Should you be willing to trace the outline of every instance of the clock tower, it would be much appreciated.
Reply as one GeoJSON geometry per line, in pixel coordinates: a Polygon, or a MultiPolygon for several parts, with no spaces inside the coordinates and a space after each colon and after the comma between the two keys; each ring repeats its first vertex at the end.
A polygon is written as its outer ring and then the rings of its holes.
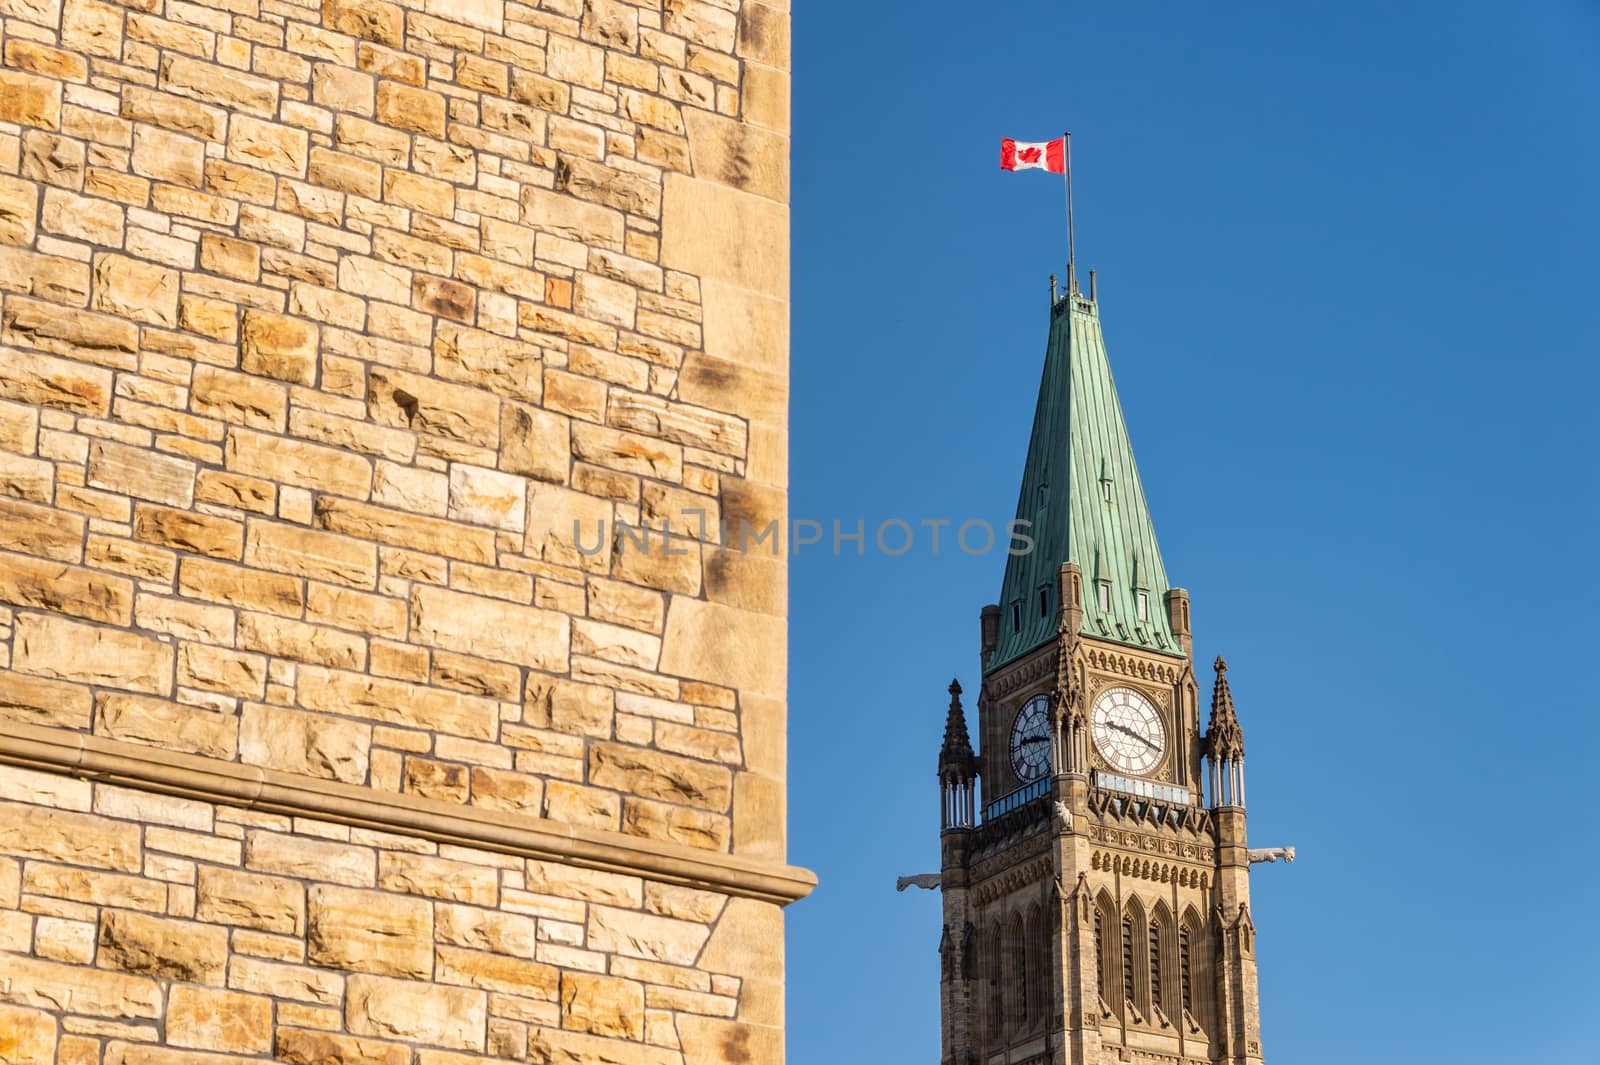
{"type": "Polygon", "coordinates": [[[1008,556],[999,602],[980,611],[981,682],[976,696],[978,752],[973,750],[959,683],[952,683],[940,757],[943,926],[941,954],[942,1065],[1096,1065],[1113,1062],[1258,1064],[1262,1061],[1246,832],[1243,743],[1223,660],[1216,659],[1204,730],[1188,594],[1168,582],[1110,371],[1093,284],[1087,297],[1073,284],[1058,298],[1053,279],[1049,338],[1016,515],[1031,528],[1032,550],[1008,556]]]}

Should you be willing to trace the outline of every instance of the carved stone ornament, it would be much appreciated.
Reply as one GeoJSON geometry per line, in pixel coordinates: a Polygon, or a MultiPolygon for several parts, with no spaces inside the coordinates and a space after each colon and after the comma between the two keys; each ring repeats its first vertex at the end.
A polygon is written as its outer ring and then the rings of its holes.
{"type": "Polygon", "coordinates": [[[896,892],[903,892],[909,887],[915,887],[930,890],[938,890],[941,885],[941,873],[926,873],[899,877],[896,882],[896,892]]]}
{"type": "Polygon", "coordinates": [[[1290,864],[1295,861],[1296,854],[1293,846],[1282,847],[1252,849],[1248,851],[1249,862],[1253,864],[1262,863],[1274,863],[1280,860],[1290,864]]]}
{"type": "Polygon", "coordinates": [[[1073,814],[1065,802],[1056,801],[1053,808],[1054,818],[1054,826],[1058,832],[1066,832],[1071,831],[1073,824],[1073,814]]]}

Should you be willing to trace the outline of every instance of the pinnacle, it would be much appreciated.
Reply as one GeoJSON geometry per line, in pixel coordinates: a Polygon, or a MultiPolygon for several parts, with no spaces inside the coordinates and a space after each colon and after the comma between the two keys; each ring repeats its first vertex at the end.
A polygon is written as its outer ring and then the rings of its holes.
{"type": "Polygon", "coordinates": [[[948,689],[951,696],[939,762],[941,773],[948,769],[968,771],[974,758],[960,697],[962,689],[958,681],[953,679],[948,689]]]}
{"type": "Polygon", "coordinates": [[[1215,661],[1216,679],[1214,686],[1211,713],[1206,739],[1213,756],[1223,758],[1242,758],[1244,754],[1242,731],[1237,718],[1230,686],[1227,677],[1227,662],[1219,655],[1215,661]]]}

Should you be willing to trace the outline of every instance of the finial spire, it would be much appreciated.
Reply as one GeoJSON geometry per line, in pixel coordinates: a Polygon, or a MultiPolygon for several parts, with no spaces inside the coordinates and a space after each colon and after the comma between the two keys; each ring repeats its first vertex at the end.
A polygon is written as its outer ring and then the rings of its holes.
{"type": "Polygon", "coordinates": [[[1243,758],[1244,752],[1241,729],[1236,714],[1233,699],[1227,677],[1227,662],[1219,654],[1214,663],[1216,677],[1213,694],[1211,713],[1206,740],[1211,756],[1217,760],[1235,760],[1243,758]]]}
{"type": "Polygon", "coordinates": [[[957,680],[953,679],[948,688],[950,700],[939,764],[941,774],[951,770],[969,772],[974,758],[960,697],[963,689],[957,680]]]}

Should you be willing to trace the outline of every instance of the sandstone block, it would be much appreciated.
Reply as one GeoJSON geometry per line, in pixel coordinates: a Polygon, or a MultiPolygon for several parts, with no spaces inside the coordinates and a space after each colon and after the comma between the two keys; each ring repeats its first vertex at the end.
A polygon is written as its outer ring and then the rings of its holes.
{"type": "Polygon", "coordinates": [[[281,315],[247,309],[243,316],[240,351],[242,368],[250,373],[272,377],[291,383],[310,386],[315,384],[318,364],[318,327],[313,323],[281,315]]]}
{"type": "Polygon", "coordinates": [[[786,7],[756,3],[741,6],[738,22],[737,42],[734,50],[740,57],[769,66],[785,70],[789,69],[790,47],[790,33],[789,18],[786,7]]]}
{"type": "Polygon", "coordinates": [[[45,507],[0,498],[0,547],[60,561],[80,561],[83,555],[82,543],[84,523],[82,518],[45,507]]]}
{"type": "Polygon", "coordinates": [[[788,258],[788,211],[785,205],[708,181],[670,173],[666,175],[663,193],[661,263],[665,267],[745,286],[777,298],[787,298],[789,283],[788,258]]]}
{"type": "MultiPolygon", "coordinates": [[[[361,669],[366,663],[366,642],[361,637],[325,627],[267,614],[245,613],[239,619],[238,646],[279,657],[338,668],[361,669]]],[[[327,594],[328,586],[312,584],[312,599],[308,600],[308,617],[312,614],[317,596],[327,594]]],[[[401,618],[401,636],[403,632],[404,605],[397,601],[379,600],[401,618]]],[[[351,618],[338,619],[347,627],[351,627],[351,618]]]]}
{"type": "Polygon", "coordinates": [[[145,261],[103,252],[94,259],[92,306],[97,309],[150,324],[176,326],[179,289],[179,271],[145,261]]]}
{"type": "Polygon", "coordinates": [[[666,841],[702,850],[727,851],[731,832],[729,816],[631,796],[624,799],[622,806],[621,831],[625,834],[666,841]]]}
{"type": "Polygon", "coordinates": [[[142,504],[135,508],[134,535],[137,539],[215,558],[238,560],[242,552],[244,525],[239,522],[185,510],[172,509],[167,507],[142,504]]]}
{"type": "Polygon", "coordinates": [[[109,441],[96,441],[90,446],[86,479],[91,486],[139,498],[181,507],[192,505],[196,470],[195,463],[187,459],[109,441]]]}
{"type": "Polygon", "coordinates": [[[499,717],[497,704],[490,700],[383,678],[307,666],[300,668],[298,690],[300,704],[308,709],[326,713],[358,716],[385,723],[440,732],[473,739],[492,740],[495,736],[499,717]]]}
{"type": "Polygon", "coordinates": [[[277,82],[169,53],[161,60],[158,85],[169,92],[208,104],[269,116],[275,114],[279,93],[277,82]]]}
{"type": "Polygon", "coordinates": [[[498,444],[499,402],[496,397],[479,389],[445,383],[401,371],[373,366],[370,375],[369,411],[374,420],[384,424],[439,436],[465,443],[493,448],[498,444]]]}
{"type": "Polygon", "coordinates": [[[264,997],[189,985],[174,985],[170,992],[166,1015],[165,1039],[172,1045],[247,1054],[262,1053],[271,1050],[272,1016],[272,1001],[264,997]]]}
{"type": "Polygon", "coordinates": [[[619,827],[621,812],[620,798],[614,793],[558,780],[547,781],[545,792],[545,817],[553,821],[614,831],[619,827]]]}
{"type": "Polygon", "coordinates": [[[78,729],[89,728],[91,709],[90,690],[81,684],[66,684],[0,669],[0,719],[31,724],[55,724],[61,728],[78,729]]]}
{"type": "Polygon", "coordinates": [[[505,8],[499,0],[426,0],[424,7],[427,13],[454,21],[462,22],[494,34],[503,33],[505,8]]]}
{"type": "Polygon", "coordinates": [[[457,523],[396,510],[363,505],[342,500],[321,498],[317,502],[316,519],[323,527],[378,542],[475,563],[494,563],[497,556],[494,530],[474,528],[457,523]]]}
{"type": "Polygon", "coordinates": [[[660,669],[664,672],[693,679],[710,681],[777,696],[783,695],[786,675],[786,623],[783,619],[675,595],[669,608],[660,669]]]}
{"type": "Polygon", "coordinates": [[[440,904],[437,908],[435,929],[438,942],[467,949],[517,957],[532,957],[538,950],[537,924],[534,918],[517,914],[461,905],[440,904]]]}
{"type": "Polygon", "coordinates": [[[41,221],[46,232],[95,244],[119,246],[123,243],[123,211],[121,207],[98,198],[80,196],[63,189],[46,189],[41,221]]]}
{"type": "Polygon", "coordinates": [[[693,170],[696,177],[707,179],[786,204],[789,196],[788,139],[780,134],[704,110],[689,108],[684,113],[693,170]]]}
{"type": "Polygon", "coordinates": [[[196,918],[202,921],[287,935],[301,935],[305,926],[304,888],[297,881],[212,866],[201,866],[198,874],[196,918]]]}
{"type": "Polygon", "coordinates": [[[264,657],[187,641],[181,645],[177,662],[177,682],[180,686],[219,692],[237,697],[262,698],[267,677],[267,664],[264,657]]]}
{"type": "Polygon", "coordinates": [[[287,772],[338,780],[348,783],[363,783],[367,775],[370,744],[370,727],[351,721],[260,704],[247,704],[241,716],[239,742],[241,761],[287,772]]]}
{"type": "Polygon", "coordinates": [[[378,880],[380,888],[439,899],[481,906],[494,906],[498,900],[498,872],[495,868],[423,855],[387,851],[380,854],[378,880]]]}
{"type": "Polygon", "coordinates": [[[301,613],[304,602],[303,582],[293,577],[197,558],[184,558],[179,565],[178,590],[182,596],[277,614],[297,615],[301,613]]]}
{"type": "Polygon", "coordinates": [[[230,122],[227,150],[228,158],[244,164],[287,176],[303,176],[306,170],[308,145],[307,134],[303,131],[254,118],[248,115],[235,115],[230,122]]]}
{"type": "Polygon", "coordinates": [[[373,588],[377,575],[377,553],[375,545],[333,533],[321,532],[287,524],[250,520],[246,541],[245,560],[247,565],[278,573],[284,573],[361,588],[373,588]]]}
{"type": "Polygon", "coordinates": [[[370,492],[371,466],[368,459],[341,450],[241,429],[230,430],[225,450],[226,463],[229,469],[279,482],[364,500],[370,492]]]}
{"type": "Polygon", "coordinates": [[[422,312],[469,324],[473,321],[476,304],[476,291],[465,284],[442,278],[419,274],[413,280],[412,305],[422,312]]]}
{"type": "Polygon", "coordinates": [[[153,1019],[161,1016],[162,986],[153,979],[8,954],[5,961],[9,986],[8,999],[19,1005],[54,1010],[70,1002],[73,1013],[125,1021],[130,1018],[153,1019]]]}
{"type": "Polygon", "coordinates": [[[11,350],[6,355],[6,373],[0,376],[0,396],[20,402],[101,417],[109,411],[112,379],[110,371],[40,354],[11,350]]]}
{"type": "Polygon", "coordinates": [[[323,0],[323,19],[328,27],[358,37],[399,48],[404,42],[404,12],[399,6],[379,0],[323,0]]]}
{"type": "Polygon", "coordinates": [[[498,463],[500,469],[556,484],[566,484],[570,465],[570,419],[543,409],[506,401],[501,407],[501,442],[498,463]]]}
{"type": "Polygon", "coordinates": [[[366,975],[354,975],[348,979],[345,1014],[347,1029],[355,1034],[399,1039],[436,1046],[482,1051],[486,1040],[487,994],[482,991],[366,975]]]}
{"type": "Polygon", "coordinates": [[[689,1014],[679,1014],[678,1023],[685,1065],[728,1065],[742,1061],[782,1062],[784,1053],[783,1028],[769,1027],[689,1014]]]}
{"type": "Polygon", "coordinates": [[[294,1065],[410,1065],[411,1049],[405,1045],[311,1030],[280,1027],[276,1034],[276,1058],[294,1065]]]}
{"type": "Polygon", "coordinates": [[[569,971],[561,975],[562,1027],[596,1035],[638,1040],[644,1036],[644,990],[638,982],[607,976],[569,971]]]}
{"type": "Polygon", "coordinates": [[[0,176],[0,243],[28,246],[32,244],[36,233],[36,218],[40,188],[32,182],[0,176]]]}
{"type": "Polygon", "coordinates": [[[469,778],[466,766],[412,757],[407,757],[405,763],[402,791],[445,802],[466,803],[469,792],[469,778]]]}
{"type": "Polygon", "coordinates": [[[98,695],[95,734],[184,752],[232,760],[237,752],[238,719],[232,715],[154,698],[109,692],[98,695]]]}
{"type": "Polygon", "coordinates": [[[60,126],[63,86],[59,81],[14,70],[0,70],[0,121],[54,129],[60,126]]]}
{"type": "Polygon", "coordinates": [[[140,877],[85,869],[73,866],[55,865],[34,861],[27,863],[22,889],[31,894],[75,901],[93,905],[112,905],[158,912],[164,910],[167,897],[167,887],[164,883],[140,877]]]}
{"type": "Polygon", "coordinates": [[[167,130],[146,126],[138,126],[135,131],[133,143],[132,168],[134,173],[154,180],[168,182],[196,189],[201,188],[204,177],[205,151],[204,141],[167,130]]]}
{"type": "Polygon", "coordinates": [[[0,1065],[52,1065],[56,1060],[57,1031],[55,1018],[51,1014],[41,1011],[0,1004],[0,1065]]]}
{"type": "Polygon", "coordinates": [[[442,321],[437,328],[434,346],[434,373],[449,379],[477,385],[497,394],[538,403],[542,394],[542,363],[539,349],[495,334],[442,321]]]}
{"type": "MultiPolygon", "coordinates": [[[[220,142],[223,138],[227,120],[226,111],[175,96],[134,85],[123,85],[120,112],[122,117],[202,139],[220,142]]],[[[136,163],[135,172],[140,172],[136,163]]]]}
{"type": "Polygon", "coordinates": [[[161,694],[171,689],[175,656],[172,645],[131,632],[101,628],[51,615],[23,614],[17,619],[13,644],[13,668],[44,677],[161,694]]]}
{"type": "Polygon", "coordinates": [[[252,376],[208,366],[197,366],[194,371],[190,403],[195,413],[254,428],[281,431],[286,427],[288,401],[286,388],[282,385],[264,381],[252,376]]]}
{"type": "MultiPolygon", "coordinates": [[[[200,264],[202,269],[243,281],[255,281],[260,274],[261,252],[259,246],[249,242],[209,233],[202,237],[200,252],[200,264]]],[[[180,304],[180,318],[183,318],[183,308],[180,304]]]]}
{"type": "Polygon", "coordinates": [[[566,670],[570,640],[570,620],[563,614],[435,588],[417,586],[412,593],[412,624],[416,640],[477,656],[557,672],[566,670]]]}
{"type": "Polygon", "coordinates": [[[440,946],[436,952],[436,979],[445,984],[459,984],[531,998],[555,998],[559,971],[552,966],[529,960],[497,954],[440,946]]]}
{"type": "Polygon", "coordinates": [[[541,807],[543,781],[537,777],[505,770],[474,766],[471,773],[471,791],[473,804],[485,808],[512,811],[527,811],[536,816],[541,807]]]}
{"type": "Polygon", "coordinates": [[[226,929],[197,923],[156,917],[132,911],[106,910],[101,913],[99,933],[99,962],[126,971],[188,982],[220,986],[226,973],[228,950],[228,935],[226,929]]]}
{"type": "Polygon", "coordinates": [[[519,533],[523,531],[526,513],[526,482],[523,477],[457,463],[451,466],[449,478],[448,516],[455,520],[497,527],[519,533]]]}
{"type": "Polygon", "coordinates": [[[613,529],[611,503],[560,486],[530,483],[524,551],[534,559],[601,573],[609,572],[611,564],[613,529]]]}
{"type": "Polygon", "coordinates": [[[310,150],[308,179],[311,183],[377,200],[382,194],[382,167],[377,163],[351,155],[314,147],[310,150]]]}
{"type": "Polygon", "coordinates": [[[366,891],[321,884],[313,886],[308,893],[308,959],[318,964],[364,972],[423,978],[432,976],[433,907],[424,899],[384,892],[366,891]]]}
{"type": "Polygon", "coordinates": [[[0,552],[0,602],[63,613],[93,621],[127,626],[132,615],[133,587],[130,581],[91,570],[21,555],[0,552]]]}
{"type": "Polygon", "coordinates": [[[710,932],[702,924],[602,906],[590,906],[587,926],[589,949],[619,954],[624,956],[679,965],[693,965],[710,932]]]}
{"type": "Polygon", "coordinates": [[[378,84],[376,98],[378,120],[385,124],[414,132],[442,136],[445,129],[445,101],[443,96],[437,93],[392,81],[383,81],[378,84]]]}
{"type": "Polygon", "coordinates": [[[262,831],[252,831],[246,836],[245,863],[248,868],[304,879],[325,881],[352,886],[372,886],[375,882],[375,856],[370,848],[262,831]]]}
{"type": "Polygon", "coordinates": [[[234,989],[302,1003],[311,1003],[326,1006],[337,1006],[341,1001],[346,977],[328,970],[307,966],[280,963],[237,954],[230,963],[229,986],[234,989]]]}

